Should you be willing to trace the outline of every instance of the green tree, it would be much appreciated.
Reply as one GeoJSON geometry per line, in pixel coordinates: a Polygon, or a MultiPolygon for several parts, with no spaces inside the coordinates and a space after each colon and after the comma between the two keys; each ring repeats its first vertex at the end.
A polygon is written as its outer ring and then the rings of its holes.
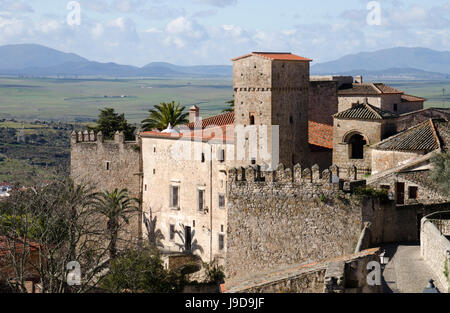
{"type": "Polygon", "coordinates": [[[99,117],[97,121],[97,125],[94,127],[88,129],[93,130],[97,133],[101,131],[105,139],[114,139],[114,134],[118,131],[124,133],[126,140],[133,140],[136,127],[129,124],[125,118],[125,114],[117,114],[113,108],[105,108],[100,111],[99,117]]]}
{"type": "Polygon", "coordinates": [[[442,153],[435,156],[432,160],[433,169],[431,173],[431,178],[436,184],[442,193],[446,195],[446,196],[450,196],[450,151],[445,152],[447,153],[442,153]]]}
{"type": "Polygon", "coordinates": [[[124,189],[120,191],[117,189],[111,192],[106,191],[98,195],[98,200],[95,205],[99,213],[106,218],[107,224],[107,230],[109,238],[108,241],[108,247],[110,259],[115,259],[117,256],[117,247],[119,231],[122,227],[122,221],[129,225],[129,217],[134,213],[138,212],[138,208],[135,204],[139,203],[139,199],[131,198],[128,193],[128,190],[124,189]]]}
{"type": "Polygon", "coordinates": [[[233,99],[234,100],[230,100],[224,103],[226,103],[228,107],[228,108],[223,110],[222,113],[233,112],[234,112],[235,108],[234,109],[235,104],[235,100],[233,99]]]}
{"type": "Polygon", "coordinates": [[[144,249],[139,251],[135,250],[131,250],[111,262],[110,271],[102,281],[101,285],[106,290],[112,293],[174,293],[182,291],[186,282],[184,277],[181,273],[172,271],[166,270],[160,257],[156,250],[150,250],[144,249]]]}
{"type": "Polygon", "coordinates": [[[154,129],[163,130],[168,128],[169,124],[173,127],[184,124],[188,123],[189,121],[188,117],[189,113],[184,112],[186,107],[176,103],[172,101],[171,103],[166,103],[164,102],[159,105],[155,105],[154,109],[149,110],[149,115],[146,119],[142,121],[144,131],[150,131],[154,129]]]}

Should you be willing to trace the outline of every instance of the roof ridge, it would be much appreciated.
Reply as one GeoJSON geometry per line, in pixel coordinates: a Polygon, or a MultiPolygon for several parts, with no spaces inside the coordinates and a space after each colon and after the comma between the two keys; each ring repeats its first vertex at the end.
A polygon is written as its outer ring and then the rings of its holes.
{"type": "Polygon", "coordinates": [[[431,118],[430,117],[429,122],[431,125],[432,132],[435,139],[439,147],[439,149],[443,150],[442,149],[442,146],[438,135],[434,124],[434,120],[431,118]]]}
{"type": "Polygon", "coordinates": [[[378,93],[379,94],[383,94],[384,93],[381,89],[376,86],[376,83],[370,83],[375,89],[378,93]]]}
{"type": "Polygon", "coordinates": [[[366,102],[362,104],[364,105],[376,115],[381,119],[383,119],[383,118],[379,112],[375,109],[375,107],[368,103],[368,99],[366,97],[366,102]]]}

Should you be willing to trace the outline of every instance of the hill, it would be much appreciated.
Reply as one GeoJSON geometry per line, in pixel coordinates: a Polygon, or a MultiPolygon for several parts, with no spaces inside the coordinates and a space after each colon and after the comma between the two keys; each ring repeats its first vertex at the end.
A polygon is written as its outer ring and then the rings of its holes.
{"type": "Polygon", "coordinates": [[[450,51],[437,51],[425,48],[407,48],[402,47],[380,50],[372,52],[364,52],[345,56],[337,60],[313,65],[311,69],[312,73],[317,74],[334,74],[354,71],[357,69],[369,71],[383,71],[389,69],[415,69],[424,71],[437,73],[450,74],[450,51]]]}

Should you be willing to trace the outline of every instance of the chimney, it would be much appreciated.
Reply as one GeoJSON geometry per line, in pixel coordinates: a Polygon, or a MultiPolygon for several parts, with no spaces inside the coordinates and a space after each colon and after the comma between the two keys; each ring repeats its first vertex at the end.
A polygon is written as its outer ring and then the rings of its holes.
{"type": "Polygon", "coordinates": [[[199,119],[199,113],[200,111],[198,107],[194,105],[194,106],[191,107],[189,113],[189,121],[190,123],[194,123],[198,121],[199,119]]]}
{"type": "Polygon", "coordinates": [[[359,75],[355,77],[355,83],[360,84],[364,83],[363,82],[363,76],[359,75]]]}

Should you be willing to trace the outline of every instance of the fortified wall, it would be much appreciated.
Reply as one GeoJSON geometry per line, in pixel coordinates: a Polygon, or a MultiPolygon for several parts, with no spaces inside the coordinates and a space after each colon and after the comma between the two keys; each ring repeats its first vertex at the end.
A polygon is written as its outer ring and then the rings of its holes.
{"type": "MultiPolygon", "coordinates": [[[[140,141],[125,141],[125,137],[123,133],[116,132],[114,140],[105,140],[102,133],[95,134],[93,131],[86,132],[72,133],[71,138],[71,176],[76,183],[92,184],[98,192],[127,189],[131,197],[140,198],[141,181],[142,177],[140,173],[140,141]]],[[[128,232],[131,238],[140,238],[142,233],[142,229],[141,215],[136,213],[130,221],[128,232]]]]}
{"type": "MultiPolygon", "coordinates": [[[[365,181],[345,181],[339,178],[339,168],[334,166],[322,172],[317,165],[303,170],[298,164],[292,170],[281,165],[275,172],[261,172],[259,168],[233,169],[229,171],[228,197],[229,201],[228,212],[227,262],[226,267],[227,275],[230,279],[269,271],[292,265],[318,261],[353,253],[358,244],[363,229],[370,224],[369,238],[365,240],[367,244],[381,242],[383,223],[381,211],[385,209],[378,199],[366,199],[352,196],[352,192],[356,187],[365,186],[365,181]]],[[[356,168],[352,174],[356,176],[356,168]]],[[[385,205],[390,207],[391,203],[385,205]]]]}
{"type": "Polygon", "coordinates": [[[421,253],[424,260],[428,263],[439,280],[444,289],[441,292],[450,293],[450,211],[445,212],[440,212],[429,215],[422,219],[421,242],[421,253]]]}

